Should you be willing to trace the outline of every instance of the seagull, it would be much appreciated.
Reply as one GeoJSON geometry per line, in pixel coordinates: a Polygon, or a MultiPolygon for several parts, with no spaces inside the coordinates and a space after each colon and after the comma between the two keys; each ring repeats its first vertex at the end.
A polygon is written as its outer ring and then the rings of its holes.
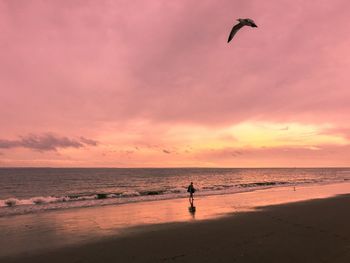
{"type": "Polygon", "coordinates": [[[248,18],[244,19],[240,18],[236,20],[240,22],[234,26],[231,31],[228,39],[228,43],[229,43],[237,32],[244,26],[257,27],[257,26],[253,20],[248,18]]]}

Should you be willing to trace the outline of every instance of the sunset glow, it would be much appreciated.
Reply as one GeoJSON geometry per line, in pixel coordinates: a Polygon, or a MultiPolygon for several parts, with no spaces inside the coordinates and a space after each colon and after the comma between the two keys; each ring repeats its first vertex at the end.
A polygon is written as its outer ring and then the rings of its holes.
{"type": "Polygon", "coordinates": [[[350,166],[350,154],[350,73],[350,30],[348,15],[350,3],[344,0],[310,2],[281,0],[267,1],[203,1],[200,6],[197,1],[104,1],[0,1],[0,166],[116,167],[281,167],[350,166]],[[227,45],[227,36],[236,18],[250,15],[259,26],[257,29],[245,28],[227,45]]]}

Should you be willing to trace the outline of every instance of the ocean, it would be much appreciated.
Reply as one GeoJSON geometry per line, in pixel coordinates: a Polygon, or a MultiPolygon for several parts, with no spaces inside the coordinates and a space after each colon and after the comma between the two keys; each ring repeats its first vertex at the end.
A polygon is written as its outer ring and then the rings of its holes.
{"type": "Polygon", "coordinates": [[[86,207],[165,199],[173,199],[187,196],[187,187],[192,180],[196,189],[196,196],[233,193],[251,191],[265,188],[285,186],[297,187],[298,185],[313,184],[325,184],[342,182],[350,180],[350,168],[208,168],[81,168],[0,168],[0,217],[18,214],[23,214],[56,209],[64,209],[76,207],[86,207]]]}

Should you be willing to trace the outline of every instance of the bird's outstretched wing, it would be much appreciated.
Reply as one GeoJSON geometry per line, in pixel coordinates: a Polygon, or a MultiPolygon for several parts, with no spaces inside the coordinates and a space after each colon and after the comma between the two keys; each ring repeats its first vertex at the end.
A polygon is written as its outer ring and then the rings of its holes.
{"type": "Polygon", "coordinates": [[[238,31],[239,30],[244,26],[242,23],[239,23],[237,24],[233,27],[231,31],[227,42],[229,43],[232,39],[234,36],[238,31]]]}

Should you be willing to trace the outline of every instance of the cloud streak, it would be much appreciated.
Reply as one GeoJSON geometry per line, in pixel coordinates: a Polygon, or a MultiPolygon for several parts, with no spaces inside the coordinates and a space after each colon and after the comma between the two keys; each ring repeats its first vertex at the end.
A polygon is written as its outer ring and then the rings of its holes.
{"type": "Polygon", "coordinates": [[[81,135],[80,140],[81,142],[87,145],[93,146],[97,146],[98,145],[98,141],[91,139],[86,138],[82,136],[81,135]]]}
{"type": "Polygon", "coordinates": [[[57,151],[58,149],[71,148],[81,148],[87,145],[92,146],[97,146],[98,142],[94,140],[85,138],[86,137],[80,137],[80,139],[74,139],[66,137],[60,136],[50,133],[47,133],[39,135],[35,134],[30,134],[25,136],[21,136],[16,140],[0,139],[0,149],[8,149],[20,147],[38,151],[57,151]]]}
{"type": "Polygon", "coordinates": [[[318,147],[311,146],[299,147],[272,147],[250,148],[229,148],[216,150],[204,151],[195,155],[199,160],[206,161],[213,163],[221,163],[222,166],[237,167],[303,167],[314,166],[318,167],[331,166],[340,166],[342,163],[349,164],[347,155],[348,156],[350,152],[350,145],[325,145],[318,147]],[[240,151],[240,155],[236,153],[240,151]],[[336,160],[333,156],[337,156],[336,160]]]}

